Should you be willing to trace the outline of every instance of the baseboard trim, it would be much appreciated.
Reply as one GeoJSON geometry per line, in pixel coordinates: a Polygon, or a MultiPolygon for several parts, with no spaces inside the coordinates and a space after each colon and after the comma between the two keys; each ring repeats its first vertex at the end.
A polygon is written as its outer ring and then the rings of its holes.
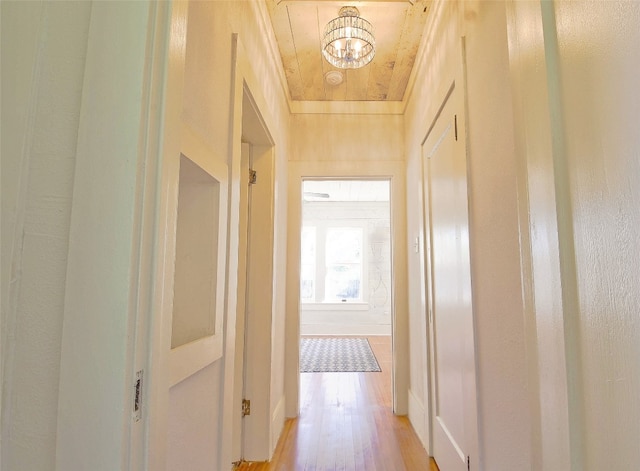
{"type": "Polygon", "coordinates": [[[426,429],[427,417],[423,402],[419,399],[411,389],[409,389],[408,393],[409,405],[408,418],[423,446],[429,454],[431,454],[430,450],[428,432],[426,429]]]}
{"type": "Polygon", "coordinates": [[[272,457],[284,427],[285,417],[285,397],[283,394],[275,407],[272,415],[271,432],[270,455],[270,459],[272,457]]]}
{"type": "Polygon", "coordinates": [[[357,325],[305,324],[304,324],[300,326],[300,335],[313,336],[343,336],[347,335],[352,336],[387,336],[391,335],[391,329],[390,325],[381,324],[357,325]]]}

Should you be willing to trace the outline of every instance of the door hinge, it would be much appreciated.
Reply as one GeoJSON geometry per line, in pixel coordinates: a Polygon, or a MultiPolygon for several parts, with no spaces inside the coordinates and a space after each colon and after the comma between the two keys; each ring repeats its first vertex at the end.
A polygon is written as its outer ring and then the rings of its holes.
{"type": "Polygon", "coordinates": [[[255,170],[251,169],[249,169],[249,184],[252,185],[257,183],[257,173],[255,170]]]}
{"type": "Polygon", "coordinates": [[[457,115],[454,115],[454,127],[455,141],[458,141],[458,130],[457,115]]]}
{"type": "Polygon", "coordinates": [[[134,422],[138,422],[141,418],[142,414],[141,405],[142,394],[143,380],[143,370],[139,370],[136,374],[134,385],[134,390],[133,413],[133,418],[134,422]]]}
{"type": "Polygon", "coordinates": [[[470,471],[470,456],[467,456],[467,470],[470,471]]]}
{"type": "Polygon", "coordinates": [[[250,415],[251,411],[251,409],[250,400],[246,399],[243,399],[242,402],[242,417],[244,417],[250,415]]]}

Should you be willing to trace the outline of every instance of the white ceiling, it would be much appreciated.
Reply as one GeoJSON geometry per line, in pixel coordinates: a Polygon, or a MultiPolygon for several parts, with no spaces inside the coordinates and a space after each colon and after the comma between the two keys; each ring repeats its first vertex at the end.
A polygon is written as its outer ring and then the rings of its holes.
{"type": "Polygon", "coordinates": [[[406,89],[429,11],[431,0],[374,0],[366,1],[302,0],[266,0],[278,44],[291,97],[295,101],[402,101],[406,89]],[[324,78],[326,73],[336,69],[323,58],[320,48],[322,33],[326,24],[338,15],[341,6],[356,6],[360,12],[360,16],[366,19],[373,25],[377,52],[371,63],[359,69],[342,70],[344,81],[339,85],[329,85],[324,78]]]}
{"type": "Polygon", "coordinates": [[[362,201],[389,201],[389,181],[385,180],[376,180],[372,181],[358,180],[305,180],[303,183],[303,196],[305,201],[362,201]]]}

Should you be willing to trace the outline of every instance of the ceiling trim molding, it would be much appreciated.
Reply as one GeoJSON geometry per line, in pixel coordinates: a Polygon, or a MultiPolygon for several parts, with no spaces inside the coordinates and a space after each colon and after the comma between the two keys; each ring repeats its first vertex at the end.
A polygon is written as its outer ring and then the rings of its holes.
{"type": "Polygon", "coordinates": [[[406,106],[404,101],[394,101],[390,102],[378,101],[290,101],[290,110],[292,114],[349,114],[356,115],[360,114],[377,115],[403,115],[406,106]]]}
{"type": "Polygon", "coordinates": [[[430,51],[430,45],[433,41],[433,37],[435,30],[435,26],[440,19],[445,2],[434,0],[429,5],[429,14],[425,23],[417,53],[405,91],[403,98],[403,102],[407,107],[414,90],[417,77],[422,70],[426,65],[427,56],[430,51]]]}
{"type": "Polygon", "coordinates": [[[290,93],[289,86],[285,75],[284,68],[272,22],[267,7],[266,2],[262,1],[252,1],[251,6],[254,10],[255,17],[262,23],[262,30],[269,32],[267,40],[270,58],[273,62],[278,75],[279,81],[290,113],[293,113],[292,108],[292,99],[290,93]]]}

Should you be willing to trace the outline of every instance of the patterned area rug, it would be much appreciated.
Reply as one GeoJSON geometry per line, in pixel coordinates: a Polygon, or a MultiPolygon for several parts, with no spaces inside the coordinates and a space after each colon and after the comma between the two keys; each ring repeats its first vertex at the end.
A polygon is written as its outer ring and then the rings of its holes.
{"type": "Polygon", "coordinates": [[[366,338],[302,338],[300,353],[300,372],[381,372],[380,367],[372,350],[366,338]]]}

